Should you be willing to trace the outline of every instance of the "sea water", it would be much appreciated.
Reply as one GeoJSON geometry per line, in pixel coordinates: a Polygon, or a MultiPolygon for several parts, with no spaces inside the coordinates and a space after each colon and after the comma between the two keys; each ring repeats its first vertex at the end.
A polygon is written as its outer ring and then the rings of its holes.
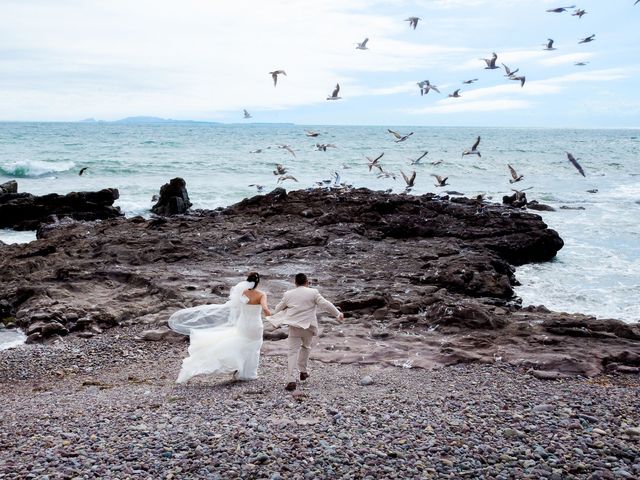
{"type": "MultiPolygon", "coordinates": [[[[525,304],[543,304],[554,310],[589,313],[602,318],[617,318],[631,322],[640,320],[640,130],[591,130],[467,127],[313,126],[253,124],[224,125],[191,123],[179,124],[58,123],[0,123],[0,183],[16,178],[20,191],[39,194],[119,188],[120,198],[117,203],[127,215],[148,215],[153,196],[166,181],[177,176],[184,177],[194,208],[212,208],[228,205],[257,193],[250,184],[263,185],[266,192],[278,186],[273,170],[276,164],[283,164],[299,182],[288,180],[281,185],[288,189],[313,187],[318,181],[333,179],[336,171],[343,183],[374,189],[404,191],[402,173],[417,172],[414,194],[454,190],[470,196],[482,193],[497,203],[514,188],[531,188],[526,196],[557,208],[556,212],[540,212],[545,222],[561,235],[566,244],[553,261],[517,267],[517,277],[522,285],[515,290],[525,304]],[[374,157],[383,152],[382,168],[396,174],[396,179],[377,177],[375,168],[370,173],[365,156],[374,157]],[[577,156],[587,175],[583,178],[567,160],[566,150],[577,156]],[[479,135],[481,156],[460,156],[463,150],[471,147],[479,135]],[[404,133],[415,132],[405,142],[395,143],[387,128],[404,133]],[[506,164],[512,165],[525,178],[512,186],[506,164]],[[449,187],[435,187],[432,173],[448,177],[449,187]],[[316,143],[335,144],[325,152],[316,150],[316,143]],[[419,165],[408,164],[425,151],[429,152],[419,165]],[[320,132],[317,138],[306,137],[305,130],[320,132]],[[295,156],[277,145],[290,145],[295,156]],[[82,176],[77,175],[82,167],[89,167],[82,176]]],[[[0,232],[0,241],[15,240],[16,233],[0,232]]]]}

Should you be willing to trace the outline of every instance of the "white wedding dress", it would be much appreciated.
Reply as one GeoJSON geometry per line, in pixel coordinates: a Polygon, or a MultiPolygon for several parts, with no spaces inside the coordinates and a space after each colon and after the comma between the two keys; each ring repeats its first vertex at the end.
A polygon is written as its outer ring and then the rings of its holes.
{"type": "Polygon", "coordinates": [[[169,318],[169,326],[177,332],[190,335],[189,356],[183,360],[182,367],[176,383],[183,383],[196,375],[218,373],[235,373],[234,378],[241,380],[256,379],[263,334],[263,327],[261,313],[262,305],[249,305],[247,297],[242,294],[245,290],[254,287],[254,283],[244,281],[232,288],[228,301],[224,304],[199,306],[177,311],[169,318]]]}

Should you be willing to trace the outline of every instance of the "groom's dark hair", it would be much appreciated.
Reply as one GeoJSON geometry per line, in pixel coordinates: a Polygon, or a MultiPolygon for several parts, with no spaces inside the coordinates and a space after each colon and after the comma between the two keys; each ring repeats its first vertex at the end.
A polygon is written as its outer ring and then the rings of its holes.
{"type": "Polygon", "coordinates": [[[296,286],[304,286],[306,283],[307,285],[308,280],[307,276],[303,273],[297,273],[295,277],[295,282],[296,286]]]}

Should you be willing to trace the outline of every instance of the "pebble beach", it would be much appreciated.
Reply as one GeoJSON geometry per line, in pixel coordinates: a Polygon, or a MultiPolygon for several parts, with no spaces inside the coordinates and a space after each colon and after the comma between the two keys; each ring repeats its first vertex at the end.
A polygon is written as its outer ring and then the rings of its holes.
{"type": "Polygon", "coordinates": [[[52,345],[21,346],[1,352],[0,385],[3,413],[0,422],[0,479],[115,478],[254,478],[258,479],[365,478],[638,478],[640,474],[640,384],[637,375],[604,375],[589,379],[579,377],[552,381],[539,380],[511,366],[502,363],[461,365],[434,370],[391,368],[311,362],[310,378],[294,393],[284,392],[285,357],[262,356],[259,380],[233,383],[228,377],[201,376],[182,386],[173,383],[188,344],[139,341],[140,326],[112,329],[95,338],[69,337],[52,345]]]}

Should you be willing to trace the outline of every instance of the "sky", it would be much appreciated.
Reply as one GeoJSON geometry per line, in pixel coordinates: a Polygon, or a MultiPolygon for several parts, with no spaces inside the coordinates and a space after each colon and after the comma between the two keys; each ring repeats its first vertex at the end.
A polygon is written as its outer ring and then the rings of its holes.
{"type": "Polygon", "coordinates": [[[634,0],[581,1],[575,5],[588,11],[581,19],[566,13],[547,13],[547,9],[572,4],[543,0],[435,0],[413,1],[343,0],[1,0],[0,5],[0,121],[75,121],[86,118],[109,120],[138,115],[223,122],[242,122],[242,109],[247,108],[256,122],[289,122],[303,124],[566,127],[585,128],[640,127],[640,29],[640,3],[634,6],[634,0]],[[502,62],[526,76],[525,86],[504,77],[504,70],[485,70],[482,58],[489,58],[494,51],[502,62]],[[428,80],[442,91],[420,96],[417,81],[428,80]],[[275,89],[269,72],[276,68],[286,70],[275,89]],[[341,87],[341,101],[326,101],[337,82],[341,87]],[[414,31],[405,20],[410,16],[422,18],[414,31]],[[555,51],[543,50],[548,37],[555,39],[555,51]],[[355,45],[367,37],[369,50],[356,50],[355,45]],[[579,39],[596,34],[592,43],[578,44],[579,39]],[[448,98],[448,94],[459,88],[461,98],[448,98]],[[462,85],[462,80],[479,78],[473,85],[462,85]],[[574,66],[577,61],[589,62],[585,67],[574,66]]]}

